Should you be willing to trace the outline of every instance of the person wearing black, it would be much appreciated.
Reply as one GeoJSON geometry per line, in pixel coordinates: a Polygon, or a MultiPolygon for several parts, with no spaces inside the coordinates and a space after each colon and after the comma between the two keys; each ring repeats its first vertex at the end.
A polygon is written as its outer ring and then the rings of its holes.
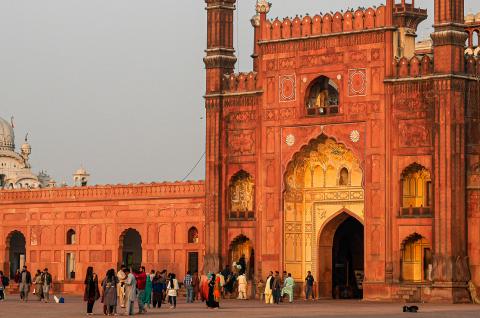
{"type": "Polygon", "coordinates": [[[93,267],[88,267],[84,283],[85,285],[84,295],[84,299],[87,303],[87,315],[93,315],[93,308],[95,301],[99,299],[100,298],[100,294],[98,284],[98,279],[97,275],[93,272],[93,267]]]}
{"type": "Polygon", "coordinates": [[[313,293],[314,278],[310,271],[308,271],[305,280],[305,289],[306,299],[307,301],[310,297],[311,294],[313,300],[315,297],[313,293]]]}
{"type": "Polygon", "coordinates": [[[220,273],[224,276],[225,282],[224,290],[225,294],[232,294],[233,292],[235,280],[235,278],[231,270],[229,265],[226,265],[225,269],[220,273]]]}
{"type": "Polygon", "coordinates": [[[278,271],[275,272],[275,273],[273,285],[273,294],[274,302],[279,305],[281,296],[281,291],[282,285],[280,276],[278,271]]]}
{"type": "Polygon", "coordinates": [[[214,274],[212,274],[210,281],[209,279],[208,288],[208,298],[206,302],[206,305],[210,308],[212,309],[219,308],[219,301],[215,296],[216,279],[216,275],[214,274]]]}

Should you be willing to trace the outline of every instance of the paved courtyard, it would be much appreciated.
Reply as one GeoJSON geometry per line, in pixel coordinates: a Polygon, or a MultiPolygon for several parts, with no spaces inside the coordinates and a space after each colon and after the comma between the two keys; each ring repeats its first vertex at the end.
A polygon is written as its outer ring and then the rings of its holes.
{"type": "MultiPolygon", "coordinates": [[[[416,314],[401,312],[402,304],[395,303],[375,303],[359,301],[323,301],[309,302],[299,301],[294,304],[265,305],[257,301],[237,301],[233,300],[223,301],[219,310],[206,309],[203,303],[185,304],[181,298],[176,310],[171,310],[166,307],[159,309],[151,309],[143,316],[180,317],[207,317],[211,318],[220,317],[234,318],[287,317],[402,317],[453,317],[457,318],[480,317],[480,305],[439,305],[429,304],[419,305],[421,311],[416,314]]],[[[8,300],[0,303],[0,318],[13,317],[17,318],[36,317],[44,318],[63,317],[84,317],[86,308],[80,297],[72,296],[66,296],[66,304],[44,303],[33,301],[26,304],[19,302],[13,294],[8,300]]],[[[97,303],[95,307],[95,316],[102,316],[102,303],[97,303]]]]}

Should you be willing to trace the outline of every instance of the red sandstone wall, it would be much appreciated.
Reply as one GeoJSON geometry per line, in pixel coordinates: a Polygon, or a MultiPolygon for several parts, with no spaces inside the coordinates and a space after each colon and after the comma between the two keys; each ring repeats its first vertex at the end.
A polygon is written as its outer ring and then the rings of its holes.
{"type": "Polygon", "coordinates": [[[204,204],[204,182],[187,182],[183,183],[167,183],[142,185],[104,186],[77,188],[63,188],[35,190],[0,191],[0,268],[8,269],[8,243],[6,239],[12,231],[19,231],[26,237],[27,263],[31,271],[48,267],[56,281],[64,281],[66,277],[65,268],[66,252],[76,252],[76,281],[64,283],[64,290],[79,290],[87,266],[94,266],[96,272],[102,277],[108,268],[116,268],[121,263],[120,238],[123,232],[128,229],[134,229],[140,233],[142,240],[142,262],[148,269],[167,269],[176,273],[182,278],[187,268],[187,252],[199,252],[199,269],[203,267],[204,243],[204,204]],[[187,231],[193,226],[199,230],[199,243],[190,245],[187,241],[187,231]],[[69,229],[74,229],[77,235],[77,243],[73,245],[66,245],[66,234],[69,229]]]}

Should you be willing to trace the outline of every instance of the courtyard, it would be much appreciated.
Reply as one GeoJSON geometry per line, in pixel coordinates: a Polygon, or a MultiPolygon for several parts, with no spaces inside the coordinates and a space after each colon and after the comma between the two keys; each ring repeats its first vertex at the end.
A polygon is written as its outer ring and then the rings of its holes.
{"type": "MultiPolygon", "coordinates": [[[[434,304],[419,304],[420,310],[417,314],[402,312],[402,303],[379,303],[349,300],[345,301],[331,300],[310,302],[298,301],[294,304],[266,305],[257,301],[245,301],[227,300],[222,302],[220,310],[212,310],[206,309],[204,303],[185,304],[184,299],[180,299],[176,310],[171,310],[166,306],[160,309],[150,309],[144,316],[179,317],[207,317],[211,318],[220,317],[236,318],[291,317],[450,317],[463,318],[480,316],[480,306],[468,304],[462,305],[434,304]]],[[[17,295],[12,295],[5,301],[0,303],[0,317],[11,317],[20,318],[36,316],[42,318],[65,317],[85,317],[85,304],[79,296],[65,296],[65,304],[47,303],[47,304],[32,300],[25,304],[18,301],[17,295]]],[[[102,316],[102,303],[96,303],[94,310],[95,316],[102,316]]]]}

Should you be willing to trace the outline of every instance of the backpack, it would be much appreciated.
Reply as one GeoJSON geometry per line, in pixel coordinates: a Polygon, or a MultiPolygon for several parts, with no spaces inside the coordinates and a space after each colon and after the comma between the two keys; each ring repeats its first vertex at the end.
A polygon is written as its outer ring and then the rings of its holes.
{"type": "Polygon", "coordinates": [[[9,278],[5,276],[2,276],[2,283],[4,287],[8,287],[9,285],[9,278]]]}

